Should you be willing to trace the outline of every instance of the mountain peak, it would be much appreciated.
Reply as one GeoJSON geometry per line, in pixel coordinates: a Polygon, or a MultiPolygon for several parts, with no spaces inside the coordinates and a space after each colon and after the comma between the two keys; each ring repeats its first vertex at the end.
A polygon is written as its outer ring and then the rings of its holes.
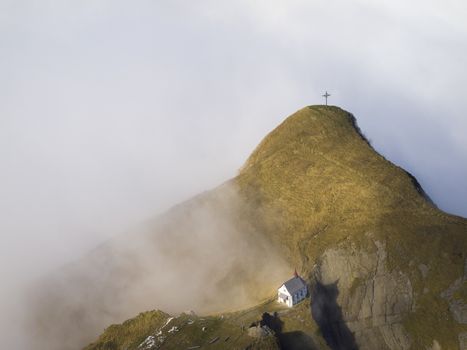
{"type": "Polygon", "coordinates": [[[269,156],[276,151],[285,147],[292,146],[291,150],[295,155],[299,150],[306,151],[317,150],[321,152],[326,152],[341,145],[352,140],[357,141],[364,141],[368,147],[370,145],[357,126],[356,120],[352,114],[338,107],[332,106],[328,106],[317,105],[303,108],[294,113],[270,133],[264,139],[249,158],[245,167],[250,167],[256,162],[269,156]]]}
{"type": "Polygon", "coordinates": [[[352,114],[338,107],[330,106],[308,106],[297,111],[266,136],[249,158],[240,173],[239,180],[242,185],[249,187],[259,187],[259,192],[273,201],[281,198],[293,206],[293,202],[302,207],[308,203],[308,215],[324,212],[330,213],[336,211],[353,212],[357,210],[364,210],[370,213],[377,209],[407,208],[427,208],[433,205],[426,199],[423,191],[417,181],[404,170],[388,161],[374,150],[359,128],[355,118],[352,114]]]}
{"type": "MultiPolygon", "coordinates": [[[[246,344],[256,341],[243,333],[243,328],[278,307],[274,300],[262,303],[276,292],[277,285],[286,279],[294,266],[309,284],[310,302],[279,314],[288,332],[276,335],[285,349],[288,341],[307,344],[298,348],[328,348],[354,348],[356,343],[360,349],[426,349],[437,343],[444,349],[458,348],[458,335],[467,334],[464,313],[466,305],[467,256],[467,220],[438,211],[427,199],[415,178],[377,153],[362,134],[352,114],[336,106],[308,106],[297,111],[266,136],[249,158],[237,177],[215,189],[173,208],[145,229],[107,244],[45,284],[35,303],[39,326],[47,325],[37,339],[48,339],[59,333],[71,345],[69,327],[83,334],[74,334],[76,344],[101,328],[104,321],[119,320],[133,312],[156,307],[171,312],[193,309],[217,313],[247,308],[234,313],[198,319],[192,313],[173,317],[157,312],[145,313],[119,326],[112,326],[100,337],[107,349],[122,349],[131,344],[148,344],[147,350],[157,347],[154,341],[161,330],[171,333],[163,347],[169,349],[207,345],[217,348],[232,348],[239,345],[266,348],[265,344],[246,344]],[[107,315],[105,319],[94,318],[95,305],[107,315]],[[71,285],[73,299],[68,298],[71,285]]],[[[87,349],[102,349],[100,340],[87,349]]],[[[65,340],[54,348],[64,349],[65,340]]]]}

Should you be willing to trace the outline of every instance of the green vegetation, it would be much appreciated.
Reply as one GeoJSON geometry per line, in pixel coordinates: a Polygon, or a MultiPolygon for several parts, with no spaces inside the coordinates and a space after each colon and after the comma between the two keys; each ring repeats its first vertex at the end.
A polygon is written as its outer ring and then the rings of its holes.
{"type": "Polygon", "coordinates": [[[467,283],[463,283],[463,285],[453,294],[453,298],[457,300],[460,300],[467,301],[467,283]]]}
{"type": "Polygon", "coordinates": [[[84,349],[86,350],[115,350],[120,349],[135,348],[149,336],[154,329],[160,328],[163,324],[170,316],[164,312],[158,311],[148,311],[140,314],[136,317],[126,321],[120,325],[112,325],[106,329],[96,342],[91,344],[84,349]]]}
{"type": "Polygon", "coordinates": [[[145,344],[150,344],[149,342],[143,343],[148,337],[157,335],[160,330],[163,337],[163,342],[158,342],[158,336],[154,336],[156,346],[147,349],[185,349],[196,346],[207,347],[211,349],[223,349],[228,348],[258,350],[275,350],[293,343],[300,348],[304,341],[294,335],[309,332],[316,333],[306,337],[306,341],[314,345],[318,344],[321,349],[328,349],[324,341],[319,334],[317,327],[310,319],[309,299],[290,309],[276,303],[274,298],[250,309],[221,315],[200,317],[194,314],[182,314],[167,322],[172,317],[159,311],[153,311],[142,313],[136,317],[126,321],[120,325],[113,325],[107,328],[97,341],[87,346],[84,350],[112,350],[145,348],[145,344]],[[263,338],[255,338],[248,336],[247,331],[251,324],[259,321],[265,312],[272,314],[277,313],[284,326],[280,334],[263,338]],[[176,327],[177,331],[169,332],[172,327],[176,327]]]}

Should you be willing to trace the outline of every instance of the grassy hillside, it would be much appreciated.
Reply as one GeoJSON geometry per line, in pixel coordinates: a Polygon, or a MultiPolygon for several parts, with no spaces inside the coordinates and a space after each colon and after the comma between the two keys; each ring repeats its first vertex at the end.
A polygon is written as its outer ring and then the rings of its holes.
{"type": "Polygon", "coordinates": [[[464,221],[439,212],[424,196],[412,177],[374,151],[355,126],[355,120],[350,114],[336,107],[313,106],[305,108],[292,115],[264,139],[249,159],[236,180],[243,195],[251,205],[246,214],[255,213],[260,227],[288,247],[291,259],[313,258],[319,255],[328,244],[333,244],[350,235],[354,239],[370,228],[392,227],[395,231],[416,219],[447,223],[464,221]],[[311,245],[310,239],[319,240],[311,245]]]}
{"type": "Polygon", "coordinates": [[[325,250],[343,242],[371,251],[375,249],[367,234],[371,233],[375,239],[387,244],[389,268],[408,274],[416,297],[416,310],[404,321],[414,340],[414,349],[430,345],[434,337],[446,348],[457,349],[457,334],[467,329],[453,320],[447,301],[439,296],[455,281],[463,275],[464,262],[467,257],[467,220],[439,211],[426,196],[414,178],[404,170],[391,163],[375,152],[357,128],[353,116],[337,107],[312,106],[302,109],[288,118],[262,141],[235,180],[250,205],[243,215],[256,224],[258,230],[266,233],[286,249],[288,258],[303,271],[311,272],[315,263],[325,250]],[[422,277],[418,268],[420,264],[431,267],[426,277],[422,277]]]}
{"type": "Polygon", "coordinates": [[[112,325],[106,329],[96,342],[86,347],[85,350],[89,350],[93,349],[98,350],[129,349],[135,349],[156,329],[160,329],[171,316],[161,311],[146,311],[134,318],[126,321],[122,324],[118,325],[112,325]]]}
{"type": "Polygon", "coordinates": [[[252,308],[236,312],[217,315],[200,317],[194,314],[182,314],[174,317],[159,311],[153,311],[145,312],[121,324],[109,326],[98,339],[83,350],[155,349],[187,349],[192,348],[227,349],[273,350],[286,348],[305,349],[328,349],[320,334],[318,327],[309,319],[309,308],[306,300],[292,309],[279,305],[274,298],[252,308]],[[261,338],[256,338],[249,335],[248,329],[252,324],[260,321],[265,312],[276,316],[279,321],[279,329],[275,329],[274,334],[261,338]]]}
{"type": "MultiPolygon", "coordinates": [[[[170,256],[156,265],[170,269],[182,262],[184,268],[165,281],[168,288],[178,280],[189,280],[190,292],[185,295],[190,298],[197,293],[203,297],[191,300],[191,305],[222,305],[224,316],[205,317],[203,322],[213,322],[207,332],[186,324],[188,315],[182,314],[177,320],[181,329],[162,346],[167,349],[195,345],[223,348],[280,346],[285,349],[302,348],[305,344],[312,349],[326,349],[324,338],[331,347],[337,348],[323,330],[349,326],[348,336],[355,339],[361,349],[426,349],[438,344],[443,349],[458,349],[462,335],[467,332],[467,263],[467,220],[439,211],[412,176],[377,153],[361,133],[353,116],[340,108],[329,106],[310,106],[295,112],[266,137],[252,154],[236,177],[227,184],[174,209],[158,220],[169,222],[162,225],[163,236],[150,235],[153,247],[148,253],[152,258],[159,249],[170,256]],[[310,313],[310,300],[291,310],[277,310],[275,303],[264,304],[236,313],[226,313],[226,302],[238,303],[237,297],[243,293],[247,299],[257,291],[262,295],[274,294],[280,268],[287,270],[295,266],[310,281],[312,310],[327,311],[315,303],[320,300],[333,303],[333,315],[328,324],[310,313]],[[264,311],[271,312],[278,311],[283,324],[277,344],[257,343],[245,334],[241,327],[260,318],[264,311]],[[216,271],[216,280],[205,279],[197,288],[192,288],[202,276],[210,276],[216,271]],[[215,337],[231,339],[227,341],[208,344],[215,337]],[[323,281],[332,277],[332,284],[320,286],[323,281]],[[217,293],[206,293],[211,285],[216,287],[217,293]],[[212,230],[216,235],[202,236],[206,230],[212,230]],[[234,337],[238,344],[231,342],[234,337]]],[[[147,312],[119,326],[111,326],[89,349],[132,349],[158,330],[168,315],[147,312]]],[[[146,294],[158,299],[168,298],[167,294],[147,287],[146,294]]],[[[141,249],[136,245],[131,255],[125,245],[127,260],[132,261],[141,249]]],[[[128,267],[113,270],[114,275],[124,274],[128,267]]],[[[138,289],[138,280],[132,279],[132,284],[138,289]]],[[[199,327],[202,318],[196,318],[199,327]]]]}

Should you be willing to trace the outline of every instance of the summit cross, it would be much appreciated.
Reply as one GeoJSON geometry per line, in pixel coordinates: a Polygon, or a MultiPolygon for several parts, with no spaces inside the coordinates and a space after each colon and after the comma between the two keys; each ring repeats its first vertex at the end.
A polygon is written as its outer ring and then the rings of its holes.
{"type": "Polygon", "coordinates": [[[326,107],[328,104],[328,97],[331,96],[327,91],[326,91],[324,95],[322,95],[325,99],[326,107]]]}

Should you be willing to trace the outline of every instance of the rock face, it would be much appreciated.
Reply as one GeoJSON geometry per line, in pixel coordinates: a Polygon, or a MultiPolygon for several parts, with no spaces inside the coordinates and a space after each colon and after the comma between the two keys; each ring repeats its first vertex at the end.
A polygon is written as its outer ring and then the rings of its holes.
{"type": "Polygon", "coordinates": [[[467,259],[466,259],[464,271],[464,276],[455,280],[453,284],[446,290],[440,295],[449,302],[449,308],[454,318],[458,323],[463,324],[467,324],[467,301],[463,300],[459,295],[458,297],[458,292],[467,289],[467,259]]]}
{"type": "Polygon", "coordinates": [[[262,338],[270,336],[274,336],[274,334],[272,330],[269,327],[265,326],[255,326],[248,328],[247,332],[250,337],[257,338],[262,338]]]}
{"type": "Polygon", "coordinates": [[[442,297],[446,299],[449,303],[449,310],[451,311],[452,315],[457,322],[463,324],[467,324],[467,304],[462,300],[455,298],[454,294],[460,289],[465,282],[461,279],[457,279],[450,288],[441,294],[442,297]]]}
{"type": "Polygon", "coordinates": [[[404,316],[411,312],[414,306],[413,290],[408,276],[400,271],[389,271],[387,267],[387,253],[385,245],[378,241],[373,241],[376,250],[370,252],[362,251],[351,245],[338,247],[326,250],[314,272],[316,286],[312,299],[312,310],[313,318],[325,328],[324,336],[333,349],[342,349],[357,348],[357,343],[359,349],[410,349],[411,340],[402,323],[404,316]],[[341,309],[341,312],[329,312],[333,309],[341,309]]]}

